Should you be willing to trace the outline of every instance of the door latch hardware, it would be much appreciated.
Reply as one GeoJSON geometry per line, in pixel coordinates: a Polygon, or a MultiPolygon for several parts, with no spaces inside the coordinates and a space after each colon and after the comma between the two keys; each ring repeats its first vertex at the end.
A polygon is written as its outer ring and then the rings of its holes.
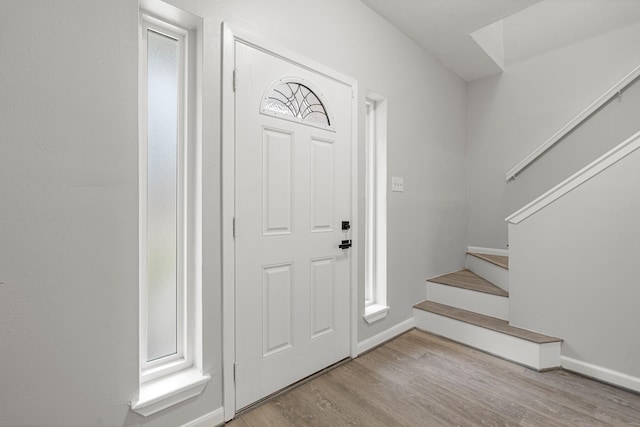
{"type": "Polygon", "coordinates": [[[346,231],[350,229],[350,221],[342,221],[342,225],[341,229],[344,231],[346,231]]]}
{"type": "Polygon", "coordinates": [[[350,240],[342,240],[342,242],[339,246],[340,249],[347,249],[351,247],[352,245],[352,241],[350,240]]]}

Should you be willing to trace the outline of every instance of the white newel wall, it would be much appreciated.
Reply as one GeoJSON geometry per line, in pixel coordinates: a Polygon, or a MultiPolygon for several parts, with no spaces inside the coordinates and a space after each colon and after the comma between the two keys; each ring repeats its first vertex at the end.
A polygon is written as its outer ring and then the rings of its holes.
{"type": "Polygon", "coordinates": [[[636,150],[612,166],[521,222],[509,225],[510,257],[510,320],[512,325],[563,338],[563,366],[629,388],[640,390],[640,342],[637,338],[637,326],[640,322],[640,312],[637,308],[640,294],[637,277],[638,249],[640,234],[640,151],[636,150]]]}

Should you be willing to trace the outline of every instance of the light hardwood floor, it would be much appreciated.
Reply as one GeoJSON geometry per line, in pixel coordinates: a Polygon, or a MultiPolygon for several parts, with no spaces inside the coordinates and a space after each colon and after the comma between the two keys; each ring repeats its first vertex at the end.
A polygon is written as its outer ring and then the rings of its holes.
{"type": "Polygon", "coordinates": [[[491,263],[496,265],[505,269],[509,268],[509,256],[504,256],[485,254],[468,252],[468,254],[484,260],[491,263]]]}
{"type": "Polygon", "coordinates": [[[640,426],[640,395],[622,390],[561,370],[540,373],[424,332],[412,330],[374,350],[273,398],[253,409],[243,413],[229,423],[229,427],[260,426],[541,426],[640,426]]]}
{"type": "Polygon", "coordinates": [[[459,271],[432,278],[431,278],[426,281],[446,285],[495,295],[508,297],[508,292],[498,287],[472,272],[472,271],[464,269],[459,271]]]}

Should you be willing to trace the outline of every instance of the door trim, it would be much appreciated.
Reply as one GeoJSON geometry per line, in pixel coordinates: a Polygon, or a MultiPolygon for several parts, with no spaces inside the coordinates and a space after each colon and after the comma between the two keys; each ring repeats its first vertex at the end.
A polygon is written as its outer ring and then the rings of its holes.
{"type": "MultiPolygon", "coordinates": [[[[262,38],[223,23],[222,30],[222,63],[221,94],[222,100],[221,123],[221,146],[222,210],[221,220],[222,254],[222,353],[223,385],[223,404],[225,422],[235,417],[236,408],[235,395],[234,364],[236,359],[235,350],[235,245],[233,233],[235,210],[235,102],[234,89],[235,43],[240,42],[286,61],[337,81],[350,87],[352,91],[351,120],[352,165],[351,178],[352,183],[351,194],[351,239],[355,242],[359,242],[358,205],[358,87],[356,80],[296,53],[266,41],[262,38]]],[[[357,357],[358,294],[358,246],[351,247],[350,268],[350,357],[357,357]]]]}

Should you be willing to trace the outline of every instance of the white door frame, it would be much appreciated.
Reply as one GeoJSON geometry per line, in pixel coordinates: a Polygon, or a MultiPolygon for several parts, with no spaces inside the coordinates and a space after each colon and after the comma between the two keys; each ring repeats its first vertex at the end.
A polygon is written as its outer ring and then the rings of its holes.
{"type": "MultiPolygon", "coordinates": [[[[223,23],[222,36],[222,109],[221,113],[222,135],[222,225],[222,329],[223,401],[225,422],[235,417],[235,383],[234,379],[235,345],[235,245],[233,233],[235,210],[235,102],[234,90],[235,42],[239,41],[262,51],[299,66],[321,74],[351,87],[352,91],[352,131],[351,135],[352,149],[351,227],[351,239],[357,243],[359,230],[357,205],[358,197],[358,91],[356,80],[293,52],[265,41],[261,38],[235,28],[231,29],[228,24],[223,23]]],[[[351,357],[357,356],[358,283],[358,249],[357,244],[351,248],[350,265],[350,353],[351,357]]]]}

